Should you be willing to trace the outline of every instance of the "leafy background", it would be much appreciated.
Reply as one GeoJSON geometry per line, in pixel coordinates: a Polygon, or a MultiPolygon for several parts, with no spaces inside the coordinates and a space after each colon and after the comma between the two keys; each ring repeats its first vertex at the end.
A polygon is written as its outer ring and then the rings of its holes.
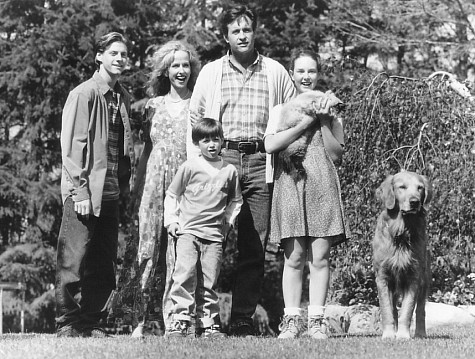
{"type": "MultiPolygon", "coordinates": [[[[426,174],[433,181],[435,196],[429,207],[429,230],[433,276],[430,300],[458,305],[472,303],[475,287],[472,273],[474,206],[473,172],[475,124],[473,103],[455,93],[442,73],[429,78],[433,72],[448,71],[472,88],[473,82],[475,32],[473,26],[475,4],[468,0],[391,0],[263,0],[245,2],[256,7],[260,15],[257,44],[260,52],[287,64],[291,48],[306,47],[318,51],[322,57],[321,86],[333,90],[344,100],[347,143],[343,162],[339,170],[345,205],[353,234],[352,240],[332,251],[332,290],[328,301],[347,305],[357,303],[376,303],[370,244],[380,206],[374,198],[374,191],[386,176],[403,168],[426,174]]],[[[215,19],[228,1],[182,0],[171,1],[155,0],[5,0],[0,3],[0,221],[0,281],[26,283],[25,304],[20,291],[4,293],[4,330],[19,331],[19,310],[26,309],[25,326],[28,331],[51,332],[54,328],[54,300],[53,295],[55,248],[62,210],[59,186],[61,160],[59,140],[62,107],[70,90],[94,72],[93,40],[105,32],[115,30],[125,33],[130,40],[130,68],[123,81],[135,98],[137,111],[145,96],[144,85],[149,71],[148,58],[156,47],[173,38],[186,40],[195,46],[203,63],[220,56],[226,51],[215,19]]],[[[282,312],[280,278],[282,258],[269,255],[262,304],[267,310],[274,329],[282,312]]],[[[221,291],[230,291],[235,251],[231,242],[220,281],[221,291]]],[[[122,218],[121,244],[132,233],[135,223],[129,213],[122,218]]],[[[133,116],[134,124],[140,123],[138,110],[133,116]]]]}

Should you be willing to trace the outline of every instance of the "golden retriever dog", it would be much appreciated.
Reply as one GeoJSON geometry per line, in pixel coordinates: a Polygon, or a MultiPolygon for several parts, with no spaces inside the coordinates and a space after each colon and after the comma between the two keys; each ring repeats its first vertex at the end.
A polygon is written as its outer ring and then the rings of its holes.
{"type": "Polygon", "coordinates": [[[430,259],[427,247],[426,220],[426,212],[423,206],[430,201],[432,194],[431,184],[425,176],[412,172],[405,171],[387,177],[377,190],[376,194],[383,204],[384,209],[378,218],[373,243],[373,261],[381,313],[383,338],[409,339],[411,319],[415,308],[416,318],[415,337],[426,337],[425,320],[425,302],[431,276],[430,267],[430,259]],[[400,304],[399,316],[396,307],[400,304]]]}
{"type": "MultiPolygon", "coordinates": [[[[317,109],[315,108],[316,100],[321,97],[327,97],[329,109],[343,103],[331,91],[323,92],[314,90],[302,93],[282,106],[281,117],[277,131],[278,132],[294,127],[303,120],[309,117],[316,118],[317,114],[317,109]]],[[[285,149],[279,152],[279,157],[282,162],[284,171],[293,175],[299,179],[305,172],[302,165],[308,145],[312,138],[316,130],[319,125],[319,121],[315,121],[300,137],[285,149]]]]}

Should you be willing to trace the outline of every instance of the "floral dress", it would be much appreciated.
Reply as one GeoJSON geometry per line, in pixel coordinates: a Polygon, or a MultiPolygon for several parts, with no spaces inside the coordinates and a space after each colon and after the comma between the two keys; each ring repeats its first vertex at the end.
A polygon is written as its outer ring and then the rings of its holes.
{"type": "Polygon", "coordinates": [[[286,173],[279,158],[276,162],[274,186],[271,213],[270,236],[270,243],[280,244],[282,239],[300,237],[333,237],[332,246],[345,241],[350,236],[345,217],[338,174],[336,168],[325,148],[320,126],[318,126],[308,145],[303,165],[305,172],[304,179],[295,180],[291,173],[286,173]]]}
{"type": "Polygon", "coordinates": [[[145,174],[144,178],[137,178],[139,191],[136,196],[141,200],[135,207],[138,211],[138,234],[136,224],[127,243],[126,256],[119,280],[118,297],[115,306],[117,311],[121,311],[123,323],[129,322],[135,328],[139,322],[145,325],[144,331],[160,334],[164,331],[162,299],[166,290],[167,277],[171,272],[174,256],[167,250],[168,244],[168,237],[167,232],[163,225],[165,192],[178,168],[186,160],[186,133],[189,99],[181,102],[181,110],[177,116],[172,117],[169,112],[165,103],[167,97],[161,96],[149,100],[145,107],[144,118],[142,129],[145,134],[145,140],[151,141],[152,147],[147,160],[146,154],[142,156],[141,161],[147,161],[145,174]]]}

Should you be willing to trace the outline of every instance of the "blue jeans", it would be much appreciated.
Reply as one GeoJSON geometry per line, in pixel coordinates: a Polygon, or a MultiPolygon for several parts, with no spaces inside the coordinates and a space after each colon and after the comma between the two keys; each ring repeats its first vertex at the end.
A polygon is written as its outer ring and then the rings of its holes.
{"type": "Polygon", "coordinates": [[[219,299],[215,289],[222,261],[223,247],[223,243],[205,240],[197,237],[191,234],[186,233],[180,235],[175,241],[175,266],[172,275],[172,286],[170,292],[170,297],[172,304],[172,318],[175,320],[190,320],[196,308],[197,323],[197,327],[207,328],[214,324],[219,324],[219,299]]]}
{"type": "Polygon", "coordinates": [[[64,204],[62,221],[58,239],[57,254],[56,286],[55,290],[56,300],[56,321],[58,329],[67,325],[72,325],[79,329],[88,329],[99,325],[107,316],[107,302],[112,292],[116,287],[116,268],[119,220],[118,201],[103,202],[100,218],[90,215],[87,220],[78,216],[74,209],[74,203],[71,198],[67,198],[64,204]]]}
{"type": "Polygon", "coordinates": [[[238,219],[237,227],[238,231],[237,244],[238,253],[235,277],[232,294],[231,322],[244,321],[252,323],[252,318],[261,295],[261,289],[264,278],[265,249],[267,245],[271,194],[265,179],[266,165],[266,153],[245,154],[235,150],[222,149],[222,158],[235,166],[238,170],[243,198],[243,204],[238,219]]]}

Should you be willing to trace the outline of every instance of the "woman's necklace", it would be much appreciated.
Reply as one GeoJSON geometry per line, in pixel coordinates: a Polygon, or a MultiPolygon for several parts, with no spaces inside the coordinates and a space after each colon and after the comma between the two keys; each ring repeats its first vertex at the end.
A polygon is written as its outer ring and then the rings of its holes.
{"type": "Polygon", "coordinates": [[[188,89],[186,93],[183,98],[174,99],[171,97],[171,93],[169,92],[167,97],[168,97],[169,102],[174,103],[178,103],[188,99],[191,97],[191,91],[188,89]]]}

